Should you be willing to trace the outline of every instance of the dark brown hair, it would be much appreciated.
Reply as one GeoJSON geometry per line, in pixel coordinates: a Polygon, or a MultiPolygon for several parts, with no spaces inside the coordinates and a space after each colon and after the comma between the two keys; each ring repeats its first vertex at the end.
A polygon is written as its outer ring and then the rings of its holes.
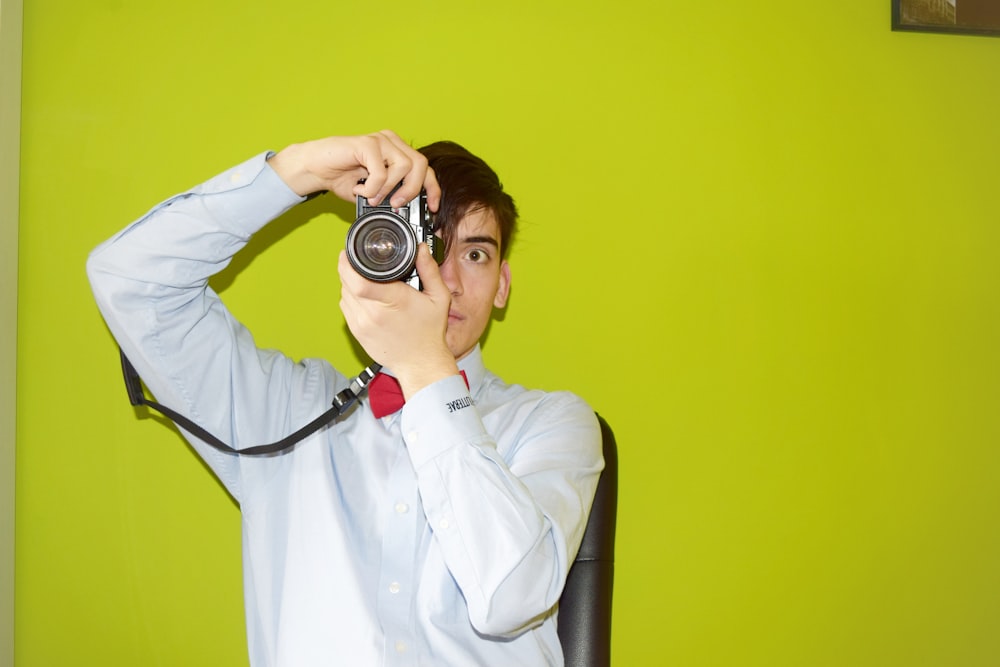
{"type": "Polygon", "coordinates": [[[435,227],[439,229],[447,247],[461,219],[470,212],[479,209],[485,209],[492,214],[498,225],[501,258],[506,256],[513,240],[518,214],[514,199],[503,188],[498,176],[487,163],[457,143],[446,141],[439,141],[418,149],[426,157],[437,178],[442,190],[441,202],[437,213],[435,227]]]}

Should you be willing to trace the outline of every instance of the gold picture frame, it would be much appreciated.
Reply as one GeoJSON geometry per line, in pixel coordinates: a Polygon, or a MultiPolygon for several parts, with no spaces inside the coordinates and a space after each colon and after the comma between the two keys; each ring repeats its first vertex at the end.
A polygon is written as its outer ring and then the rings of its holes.
{"type": "Polygon", "coordinates": [[[969,34],[1000,36],[1000,0],[891,0],[892,6],[892,30],[969,34]]]}

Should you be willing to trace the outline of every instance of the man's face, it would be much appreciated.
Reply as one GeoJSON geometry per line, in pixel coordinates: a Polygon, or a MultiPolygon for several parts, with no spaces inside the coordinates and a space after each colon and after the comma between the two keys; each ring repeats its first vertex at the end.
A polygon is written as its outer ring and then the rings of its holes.
{"type": "Polygon", "coordinates": [[[478,209],[465,214],[456,227],[445,260],[440,267],[441,275],[452,296],[446,336],[447,345],[456,359],[461,359],[474,349],[488,325],[494,307],[501,308],[505,306],[510,288],[510,270],[506,261],[500,258],[500,239],[498,225],[490,211],[478,209]]]}

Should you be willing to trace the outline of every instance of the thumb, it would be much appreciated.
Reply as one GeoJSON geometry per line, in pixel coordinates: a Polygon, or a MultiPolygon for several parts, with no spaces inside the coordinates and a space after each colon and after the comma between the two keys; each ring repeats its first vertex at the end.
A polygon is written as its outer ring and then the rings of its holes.
{"type": "Polygon", "coordinates": [[[420,279],[423,291],[435,301],[442,298],[450,300],[450,292],[444,282],[438,265],[426,243],[421,243],[416,258],[416,269],[420,279]]]}

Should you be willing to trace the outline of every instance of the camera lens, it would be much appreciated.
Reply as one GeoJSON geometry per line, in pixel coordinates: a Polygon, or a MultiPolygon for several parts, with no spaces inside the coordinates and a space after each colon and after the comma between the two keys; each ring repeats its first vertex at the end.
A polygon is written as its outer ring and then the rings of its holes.
{"type": "Polygon", "coordinates": [[[397,216],[388,213],[378,212],[359,218],[352,226],[348,234],[346,246],[349,261],[358,273],[370,280],[381,282],[388,282],[408,277],[414,269],[417,245],[414,233],[408,224],[397,216]]]}

